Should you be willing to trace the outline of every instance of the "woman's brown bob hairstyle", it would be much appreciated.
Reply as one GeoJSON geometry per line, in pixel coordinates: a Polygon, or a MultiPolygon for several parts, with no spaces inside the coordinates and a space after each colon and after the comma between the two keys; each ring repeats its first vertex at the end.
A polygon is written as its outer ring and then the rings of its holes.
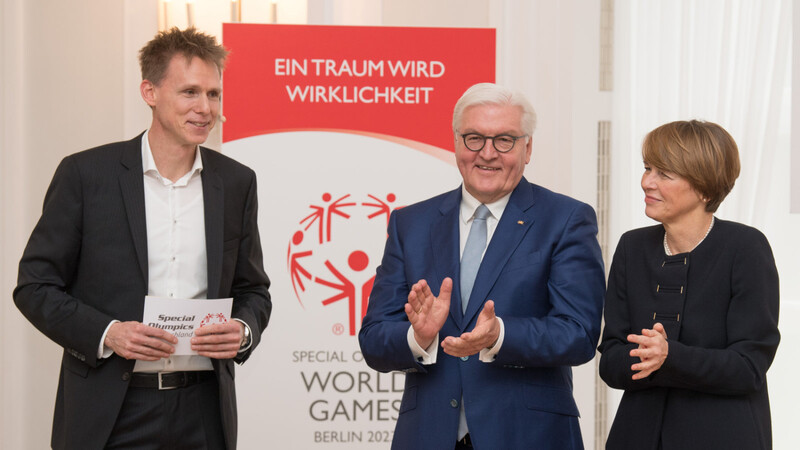
{"type": "Polygon", "coordinates": [[[740,163],[737,144],[727,131],[715,123],[692,120],[690,121],[676,121],[661,126],[648,133],[643,142],[642,153],[644,162],[663,171],[674,173],[687,180],[694,190],[701,194],[706,202],[706,211],[714,213],[732,188],[740,172],[740,163]]]}

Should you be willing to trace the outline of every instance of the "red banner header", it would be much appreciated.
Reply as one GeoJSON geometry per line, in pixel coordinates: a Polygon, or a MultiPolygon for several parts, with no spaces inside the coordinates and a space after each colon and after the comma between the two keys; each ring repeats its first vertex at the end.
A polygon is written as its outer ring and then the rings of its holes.
{"type": "Polygon", "coordinates": [[[451,126],[453,105],[468,86],[483,81],[493,82],[495,78],[495,29],[367,27],[239,24],[223,24],[223,43],[231,51],[224,77],[223,106],[227,120],[224,126],[223,142],[264,134],[292,131],[331,130],[413,141],[453,151],[451,126]]]}

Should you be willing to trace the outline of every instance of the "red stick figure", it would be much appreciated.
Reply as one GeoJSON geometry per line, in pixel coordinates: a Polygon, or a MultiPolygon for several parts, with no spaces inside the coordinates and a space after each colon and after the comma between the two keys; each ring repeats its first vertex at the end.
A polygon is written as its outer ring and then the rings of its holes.
{"type": "MultiPolygon", "coordinates": [[[[315,211],[305,218],[300,221],[300,225],[311,217],[311,219],[304,229],[306,231],[319,219],[318,229],[319,237],[319,242],[322,243],[323,241],[323,233],[324,223],[323,218],[325,209],[326,208],[314,205],[310,205],[310,208],[315,211]]],[[[327,193],[323,195],[323,200],[326,196],[330,197],[327,193]]]]}
{"type": "MultiPolygon", "coordinates": [[[[363,270],[368,266],[369,260],[367,255],[362,251],[355,251],[350,254],[348,260],[349,266],[355,271],[359,272],[363,270]]],[[[375,280],[375,274],[369,280],[362,285],[361,300],[361,317],[362,323],[367,310],[369,297],[375,280]]]]}
{"type": "MultiPolygon", "coordinates": [[[[355,206],[356,202],[339,204],[341,201],[350,196],[350,194],[348,194],[325,206],[309,205],[313,212],[309,215],[300,221],[300,225],[310,219],[304,230],[308,230],[315,222],[319,221],[318,225],[319,243],[323,244],[323,228],[327,229],[326,237],[328,242],[331,242],[332,224],[332,215],[335,214],[345,218],[350,218],[350,215],[342,212],[340,208],[351,206],[355,206]]],[[[330,201],[332,197],[330,193],[323,193],[322,200],[326,203],[330,201]]]]}
{"type": "Polygon", "coordinates": [[[304,307],[296,286],[299,285],[301,291],[305,291],[305,287],[302,280],[301,275],[310,280],[312,279],[312,275],[297,261],[301,258],[309,256],[312,254],[312,250],[291,254],[292,244],[296,246],[303,242],[303,231],[297,231],[293,236],[292,241],[288,247],[287,258],[287,265],[290,273],[293,289],[302,307],[304,307]]]}
{"type": "MultiPolygon", "coordinates": [[[[355,287],[352,282],[343,275],[331,264],[329,260],[326,260],[325,265],[341,284],[337,284],[317,277],[314,279],[318,283],[339,290],[339,294],[333,296],[323,301],[323,305],[328,305],[344,298],[348,298],[349,334],[354,337],[356,322],[355,314],[356,304],[356,296],[355,287]]],[[[351,253],[348,258],[348,264],[351,269],[357,272],[364,270],[367,266],[369,261],[368,256],[363,251],[357,250],[351,253]]],[[[361,320],[365,314],[369,295],[372,289],[375,277],[374,276],[364,284],[361,289],[362,299],[361,303],[362,309],[361,320]]]]}
{"type": "Polygon", "coordinates": [[[370,194],[367,195],[378,203],[362,203],[363,206],[368,206],[373,207],[378,210],[373,213],[368,215],[368,219],[372,219],[378,216],[385,214],[386,216],[387,228],[389,220],[391,211],[391,207],[388,203],[392,203],[396,200],[396,196],[392,193],[389,193],[386,198],[387,202],[384,202],[378,198],[370,194]]]}
{"type": "Polygon", "coordinates": [[[342,217],[346,218],[350,218],[350,215],[347,214],[340,211],[340,207],[354,206],[357,204],[355,202],[340,204],[338,203],[351,195],[347,194],[334,202],[328,207],[327,216],[327,241],[330,242],[331,240],[332,224],[332,214],[336,214],[342,217]]]}
{"type": "Polygon", "coordinates": [[[315,281],[320,284],[339,290],[340,293],[327,299],[322,302],[323,305],[328,305],[346,297],[348,301],[349,335],[355,336],[355,289],[353,284],[345,277],[331,264],[329,260],[326,260],[325,265],[337,278],[343,284],[338,284],[315,277],[315,281]]]}

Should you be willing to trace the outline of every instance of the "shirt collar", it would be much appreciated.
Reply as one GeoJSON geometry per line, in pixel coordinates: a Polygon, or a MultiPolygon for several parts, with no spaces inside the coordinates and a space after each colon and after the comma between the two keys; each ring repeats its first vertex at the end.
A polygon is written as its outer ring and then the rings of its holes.
{"type": "MultiPolygon", "coordinates": [[[[460,206],[460,218],[463,223],[468,223],[473,217],[476,210],[482,203],[469,193],[462,183],[462,198],[460,206]]],[[[499,221],[510,199],[511,193],[509,193],[496,201],[486,205],[490,212],[492,217],[499,221]]]]}
{"type": "MultiPolygon", "coordinates": [[[[173,184],[170,180],[164,178],[159,174],[152,154],[152,150],[149,145],[149,130],[146,130],[142,137],[142,157],[143,173],[153,175],[167,184],[173,184]]],[[[185,185],[190,178],[203,171],[203,165],[199,147],[197,145],[195,155],[195,159],[192,168],[180,179],[174,183],[176,185],[185,185]]]]}

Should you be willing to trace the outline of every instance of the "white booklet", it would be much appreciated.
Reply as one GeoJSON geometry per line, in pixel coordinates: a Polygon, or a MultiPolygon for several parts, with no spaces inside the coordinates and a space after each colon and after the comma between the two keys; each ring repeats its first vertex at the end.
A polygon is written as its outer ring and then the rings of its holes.
{"type": "Polygon", "coordinates": [[[175,355],[198,355],[191,348],[190,340],[194,335],[195,330],[205,325],[225,323],[231,320],[232,298],[218,299],[181,299],[146,296],[143,319],[143,324],[162,329],[171,333],[178,338],[178,343],[175,347],[175,355]]]}

